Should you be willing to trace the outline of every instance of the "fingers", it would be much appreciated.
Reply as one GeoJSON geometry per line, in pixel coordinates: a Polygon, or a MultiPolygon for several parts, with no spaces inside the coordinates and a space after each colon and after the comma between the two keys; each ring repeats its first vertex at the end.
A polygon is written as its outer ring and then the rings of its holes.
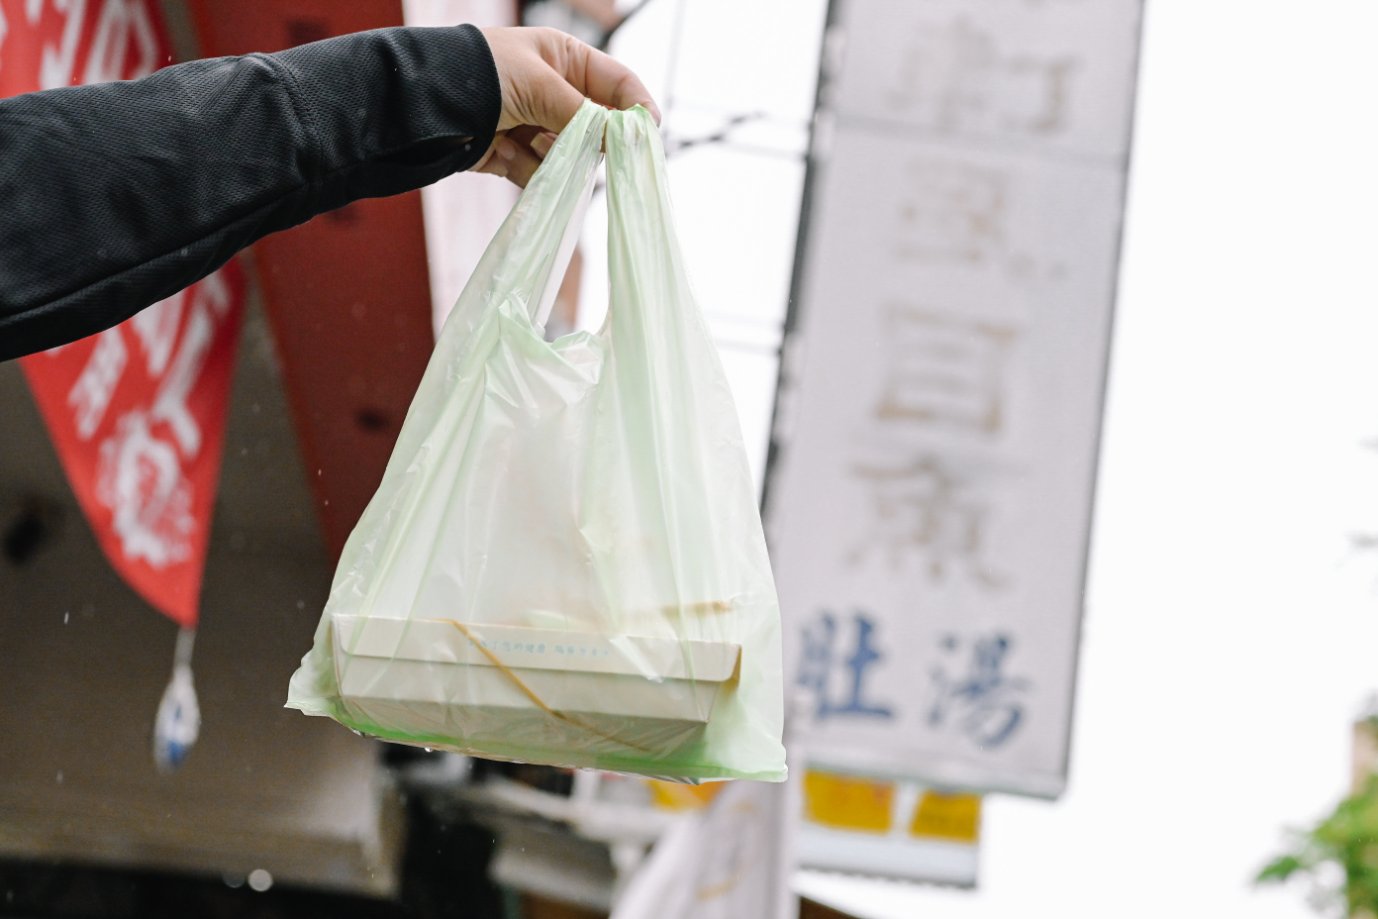
{"type": "Polygon", "coordinates": [[[503,137],[496,141],[490,153],[475,170],[508,179],[520,188],[525,188],[539,165],[540,161],[529,147],[515,143],[509,138],[503,137]]]}
{"type": "Polygon", "coordinates": [[[522,188],[526,186],[553,143],[553,138],[533,127],[523,127],[511,131],[499,138],[475,170],[505,178],[522,188]]]}
{"type": "Polygon", "coordinates": [[[608,55],[562,33],[557,33],[564,41],[563,55],[551,62],[558,70],[563,63],[562,76],[581,94],[600,104],[616,109],[624,109],[640,104],[648,109],[658,125],[662,116],[649,92],[636,75],[627,67],[608,55]]]}
{"type": "Polygon", "coordinates": [[[622,109],[638,104],[646,105],[659,124],[660,113],[646,88],[631,70],[607,55],[560,31],[546,28],[493,28],[483,30],[497,67],[502,95],[502,110],[498,125],[499,132],[526,123],[557,133],[569,123],[587,97],[604,106],[622,109]]]}
{"type": "Polygon", "coordinates": [[[473,170],[503,176],[524,188],[560,130],[567,126],[587,98],[610,108],[625,109],[638,104],[645,106],[659,125],[661,114],[649,92],[632,71],[609,56],[558,30],[542,28],[492,28],[483,30],[498,72],[502,100],[497,139],[473,170]]]}
{"type": "Polygon", "coordinates": [[[506,156],[507,164],[507,172],[506,177],[520,188],[525,188],[542,161],[530,148],[524,145],[511,144],[512,150],[510,155],[506,156]]]}
{"type": "Polygon", "coordinates": [[[533,137],[530,142],[530,146],[539,158],[543,160],[548,154],[554,143],[556,136],[548,132],[540,132],[533,137]]]}

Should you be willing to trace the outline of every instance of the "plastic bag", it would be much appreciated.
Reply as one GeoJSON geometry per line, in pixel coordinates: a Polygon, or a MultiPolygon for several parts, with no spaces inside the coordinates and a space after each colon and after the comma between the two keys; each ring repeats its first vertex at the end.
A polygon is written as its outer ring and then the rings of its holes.
{"type": "Polygon", "coordinates": [[[378,490],[346,544],[312,648],[291,680],[288,705],[387,740],[507,760],[598,768],[676,778],[783,779],[781,654],[778,604],[732,396],[707,328],[690,294],[671,220],[663,153],[657,127],[643,108],[613,113],[587,102],[559,138],[484,255],[441,333],[378,490]],[[588,200],[604,140],[607,152],[610,306],[603,328],[546,342],[541,327],[576,236],[576,216],[588,200]]]}

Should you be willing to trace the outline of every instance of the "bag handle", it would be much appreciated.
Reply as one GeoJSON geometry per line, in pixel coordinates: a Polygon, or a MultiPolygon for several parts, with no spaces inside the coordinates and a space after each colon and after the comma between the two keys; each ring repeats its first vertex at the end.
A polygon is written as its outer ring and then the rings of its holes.
{"type": "Polygon", "coordinates": [[[698,327],[704,323],[692,295],[670,202],[670,177],[666,168],[666,152],[654,117],[639,104],[621,112],[609,112],[605,140],[608,157],[608,275],[618,279],[609,299],[608,320],[613,339],[635,340],[637,347],[656,360],[678,355],[677,331],[686,324],[698,327]]]}
{"type": "Polygon", "coordinates": [[[602,158],[601,149],[609,111],[587,99],[558,137],[478,263],[466,288],[484,292],[481,297],[461,296],[447,323],[457,321],[472,330],[485,312],[504,299],[513,298],[536,327],[542,329],[558,292],[559,280],[577,242],[583,212],[591,197],[597,168],[602,158]]]}

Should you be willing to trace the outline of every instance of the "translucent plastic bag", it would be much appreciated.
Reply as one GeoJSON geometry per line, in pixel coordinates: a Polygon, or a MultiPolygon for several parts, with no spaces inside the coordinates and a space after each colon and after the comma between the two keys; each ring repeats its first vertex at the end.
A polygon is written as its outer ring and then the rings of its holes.
{"type": "Polygon", "coordinates": [[[679,778],[783,779],[781,655],[778,604],[732,396],[706,326],[690,294],[671,220],[663,153],[656,125],[643,108],[613,113],[587,102],[558,140],[490,246],[446,323],[379,488],[345,547],[314,643],[291,682],[288,705],[388,740],[517,761],[591,767],[679,778]],[[603,329],[545,342],[542,328],[606,139],[611,303],[603,329]]]}

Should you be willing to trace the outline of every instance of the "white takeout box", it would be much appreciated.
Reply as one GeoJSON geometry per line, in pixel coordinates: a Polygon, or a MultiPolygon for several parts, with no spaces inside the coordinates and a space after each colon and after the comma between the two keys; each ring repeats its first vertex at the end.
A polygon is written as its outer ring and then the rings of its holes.
{"type": "Polygon", "coordinates": [[[339,693],[345,705],[374,724],[411,735],[528,738],[536,732],[553,745],[577,743],[604,749],[682,743],[704,729],[723,685],[736,679],[741,651],[740,644],[632,636],[612,636],[552,629],[462,623],[444,619],[398,619],[336,614],[332,617],[334,658],[339,693]]]}

